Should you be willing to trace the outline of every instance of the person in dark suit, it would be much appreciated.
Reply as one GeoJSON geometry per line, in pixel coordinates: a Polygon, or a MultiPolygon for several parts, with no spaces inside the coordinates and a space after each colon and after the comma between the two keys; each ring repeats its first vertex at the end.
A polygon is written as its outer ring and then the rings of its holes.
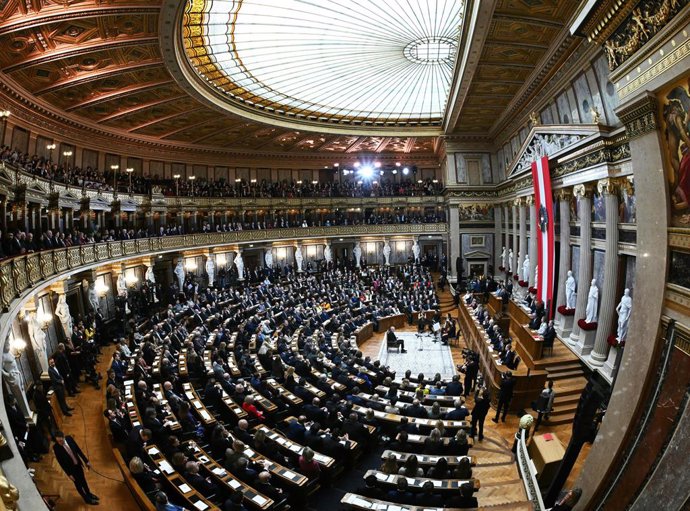
{"type": "Polygon", "coordinates": [[[71,412],[74,408],[69,407],[66,401],[65,394],[65,381],[63,377],[60,373],[55,364],[55,360],[52,358],[49,359],[49,368],[48,372],[51,382],[51,386],[55,392],[58,402],[63,414],[67,416],[71,416],[71,412]]]}
{"type": "Polygon", "coordinates": [[[89,469],[91,468],[90,462],[84,454],[72,436],[67,436],[61,431],[57,431],[55,435],[55,442],[53,449],[56,459],[65,473],[74,483],[77,490],[87,504],[98,505],[99,497],[90,492],[83,469],[84,465],[89,469]]]}
{"type": "Polygon", "coordinates": [[[498,423],[499,416],[502,411],[502,421],[505,422],[508,409],[513,396],[513,393],[516,381],[511,371],[507,371],[501,375],[501,379],[498,402],[496,415],[491,421],[498,423]]]}
{"type": "Polygon", "coordinates": [[[544,347],[547,348],[553,347],[553,344],[557,335],[554,326],[552,319],[548,324],[542,335],[544,342],[544,347]]]}
{"type": "Polygon", "coordinates": [[[402,353],[406,353],[405,345],[404,344],[404,340],[398,339],[395,333],[395,327],[391,326],[388,331],[386,335],[386,340],[388,345],[392,345],[399,348],[402,353]]]}
{"type": "Polygon", "coordinates": [[[475,401],[474,407],[472,411],[472,415],[470,435],[473,439],[478,432],[478,435],[479,442],[483,440],[483,434],[484,422],[490,408],[490,398],[488,389],[485,389],[475,401]]]}

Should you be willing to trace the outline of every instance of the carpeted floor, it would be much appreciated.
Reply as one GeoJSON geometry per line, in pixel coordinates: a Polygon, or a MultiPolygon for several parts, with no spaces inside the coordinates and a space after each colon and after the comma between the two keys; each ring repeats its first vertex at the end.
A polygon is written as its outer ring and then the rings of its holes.
{"type": "Polygon", "coordinates": [[[404,340],[407,353],[400,353],[396,350],[388,350],[385,342],[383,343],[378,357],[383,365],[389,366],[396,371],[396,379],[400,380],[407,369],[413,369],[415,377],[420,371],[430,377],[439,372],[443,378],[449,379],[456,374],[451,353],[450,347],[439,342],[434,342],[434,336],[426,331],[420,338],[415,332],[396,333],[398,338],[404,340]]]}

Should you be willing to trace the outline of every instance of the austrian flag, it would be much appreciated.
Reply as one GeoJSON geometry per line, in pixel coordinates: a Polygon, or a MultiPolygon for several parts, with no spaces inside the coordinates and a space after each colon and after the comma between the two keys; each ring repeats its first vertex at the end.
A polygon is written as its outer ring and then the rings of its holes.
{"type": "Polygon", "coordinates": [[[537,299],[543,301],[547,318],[552,317],[552,308],[555,266],[555,242],[553,204],[551,182],[548,163],[548,157],[544,156],[532,163],[532,172],[534,185],[537,216],[537,244],[539,275],[535,286],[537,290],[537,299]]]}

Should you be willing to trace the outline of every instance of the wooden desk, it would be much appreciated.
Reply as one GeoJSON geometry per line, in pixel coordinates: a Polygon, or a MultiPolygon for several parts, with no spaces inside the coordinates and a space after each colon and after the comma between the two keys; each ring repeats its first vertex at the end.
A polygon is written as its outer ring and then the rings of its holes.
{"type": "MultiPolygon", "coordinates": [[[[258,425],[255,430],[263,430],[267,437],[278,445],[284,451],[295,456],[301,455],[305,447],[298,443],[291,440],[278,431],[271,429],[263,425],[258,425]]],[[[322,454],[315,451],[314,454],[314,460],[325,468],[331,467],[335,464],[335,460],[328,456],[322,454]]]]}
{"type": "Polygon", "coordinates": [[[480,483],[478,479],[461,480],[457,479],[435,479],[420,477],[407,477],[397,474],[387,474],[377,470],[368,470],[364,476],[365,479],[371,475],[376,477],[378,485],[394,488],[399,477],[404,477],[407,479],[409,488],[414,489],[421,490],[425,481],[431,481],[434,486],[434,491],[441,493],[457,492],[462,485],[466,483],[472,483],[475,489],[480,488],[480,483]]]}
{"type": "MultiPolygon", "coordinates": [[[[497,353],[493,351],[489,342],[488,336],[466,304],[462,301],[458,308],[458,321],[460,330],[469,348],[479,354],[480,369],[485,378],[486,384],[490,388],[495,406],[501,380],[501,374],[507,370],[506,366],[501,365],[497,353]]],[[[521,363],[517,370],[511,371],[516,381],[513,398],[509,407],[511,411],[529,408],[531,403],[544,387],[547,376],[546,370],[532,370],[528,372],[526,364],[521,363]]]]}
{"type": "Polygon", "coordinates": [[[191,407],[204,425],[209,426],[214,425],[216,421],[215,417],[207,409],[190,383],[183,383],[183,390],[186,397],[189,400],[191,407]]]}
{"type": "Polygon", "coordinates": [[[172,466],[165,457],[155,445],[150,445],[146,447],[146,452],[159,471],[178,495],[182,501],[186,503],[185,507],[189,509],[197,509],[200,511],[220,509],[214,505],[189,484],[172,466]]]}
{"type": "Polygon", "coordinates": [[[416,456],[420,465],[429,466],[434,466],[441,457],[445,458],[449,466],[457,466],[462,459],[468,459],[473,466],[476,465],[476,458],[473,456],[438,455],[414,454],[390,450],[386,450],[381,454],[381,459],[385,460],[391,453],[398,462],[402,464],[412,455],[416,456]]]}
{"type": "MultiPolygon", "coordinates": [[[[407,417],[409,423],[425,428],[434,429],[438,420],[409,417],[403,415],[387,413],[386,412],[372,409],[376,419],[398,425],[403,417],[407,417]]],[[[441,420],[445,428],[454,430],[461,429],[470,430],[470,425],[468,421],[441,420]]],[[[371,409],[360,405],[353,405],[352,410],[357,413],[363,416],[371,409]]]]}
{"type": "Polygon", "coordinates": [[[401,313],[402,314],[393,315],[379,318],[378,323],[378,327],[377,332],[385,332],[392,326],[396,328],[404,328],[406,315],[401,313]]]}
{"type": "Polygon", "coordinates": [[[538,480],[541,487],[548,487],[551,483],[559,467],[565,453],[565,449],[556,435],[552,433],[543,435],[534,435],[528,447],[528,452],[534,463],[538,476],[538,480]]]}
{"type": "Polygon", "coordinates": [[[356,329],[354,333],[356,340],[358,346],[373,336],[373,323],[369,321],[368,322],[356,329]]]}

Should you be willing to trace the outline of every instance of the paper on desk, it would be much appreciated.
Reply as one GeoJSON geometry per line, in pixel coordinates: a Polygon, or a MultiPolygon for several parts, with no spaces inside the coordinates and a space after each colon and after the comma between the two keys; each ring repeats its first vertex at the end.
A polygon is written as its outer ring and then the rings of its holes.
{"type": "Polygon", "coordinates": [[[438,480],[433,480],[432,482],[435,488],[436,487],[441,487],[442,485],[442,481],[438,480]]]}
{"type": "Polygon", "coordinates": [[[225,476],[227,472],[222,468],[217,467],[211,470],[216,475],[220,477],[221,477],[225,476]]]}
{"type": "Polygon", "coordinates": [[[198,460],[199,459],[202,463],[208,463],[209,459],[205,456],[199,456],[198,460]]]}
{"type": "Polygon", "coordinates": [[[201,511],[203,511],[208,508],[208,507],[209,506],[202,501],[200,500],[196,502],[195,501],[194,506],[201,511]]]}
{"type": "Polygon", "coordinates": [[[397,474],[390,474],[389,476],[388,474],[387,480],[388,482],[395,483],[397,479],[397,474]]]}
{"type": "Polygon", "coordinates": [[[380,481],[384,481],[387,480],[388,476],[386,474],[380,473],[376,473],[375,475],[376,479],[380,481]]]}
{"type": "Polygon", "coordinates": [[[238,481],[234,479],[230,479],[228,482],[228,484],[232,487],[230,488],[236,489],[240,487],[241,487],[241,485],[238,481]]]}
{"type": "Polygon", "coordinates": [[[256,495],[251,499],[259,505],[262,506],[267,502],[267,499],[259,495],[256,495]]]}
{"type": "Polygon", "coordinates": [[[203,407],[201,406],[203,406],[201,402],[194,400],[196,401],[193,401],[194,406],[198,409],[203,407]]]}
{"type": "Polygon", "coordinates": [[[154,455],[159,453],[160,451],[155,447],[151,447],[148,451],[149,455],[154,455]]]}
{"type": "Polygon", "coordinates": [[[286,470],[283,474],[285,478],[294,479],[296,476],[296,474],[290,471],[286,470]]]}
{"type": "Polygon", "coordinates": [[[371,508],[371,503],[365,500],[355,497],[350,500],[350,503],[359,507],[364,508],[371,508]]]}
{"type": "Polygon", "coordinates": [[[191,487],[187,484],[185,484],[187,483],[183,484],[178,487],[180,491],[184,494],[188,493],[192,491],[191,487]]]}
{"type": "Polygon", "coordinates": [[[161,460],[159,465],[160,469],[164,471],[166,474],[170,474],[174,472],[174,470],[172,466],[165,460],[161,460]]]}
{"type": "Polygon", "coordinates": [[[201,417],[208,421],[209,420],[211,419],[210,414],[205,410],[201,410],[200,413],[201,417]]]}
{"type": "Polygon", "coordinates": [[[403,511],[403,508],[399,506],[395,505],[388,505],[387,510],[390,511],[403,511]]]}

